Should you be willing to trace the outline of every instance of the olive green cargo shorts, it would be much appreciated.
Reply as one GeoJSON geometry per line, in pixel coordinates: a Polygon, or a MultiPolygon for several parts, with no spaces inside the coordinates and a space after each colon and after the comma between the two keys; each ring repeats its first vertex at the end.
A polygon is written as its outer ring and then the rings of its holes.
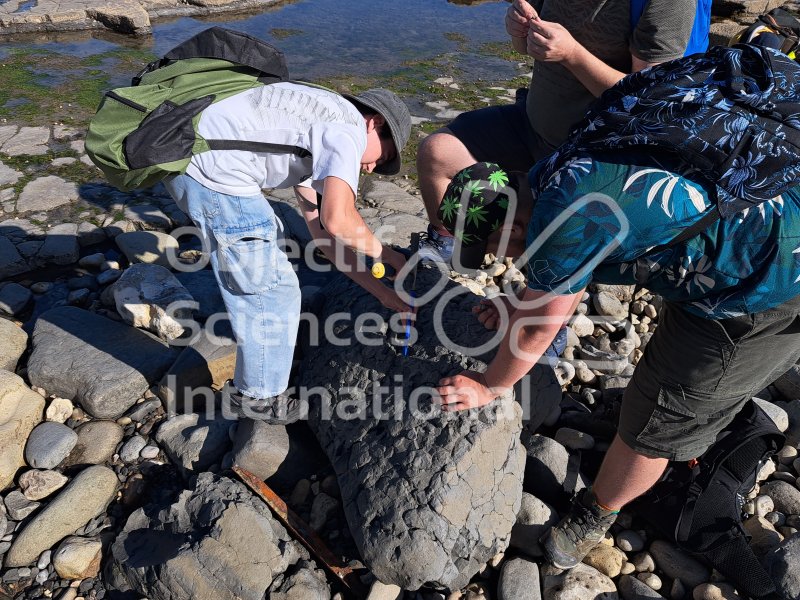
{"type": "Polygon", "coordinates": [[[721,320],[712,320],[693,315],[674,304],[666,304],[653,335],[624,394],[618,432],[625,444],[643,455],[685,461],[699,456],[714,442],[718,433],[729,424],[744,403],[788,370],[800,357],[800,295],[789,302],[767,311],[721,320]]]}

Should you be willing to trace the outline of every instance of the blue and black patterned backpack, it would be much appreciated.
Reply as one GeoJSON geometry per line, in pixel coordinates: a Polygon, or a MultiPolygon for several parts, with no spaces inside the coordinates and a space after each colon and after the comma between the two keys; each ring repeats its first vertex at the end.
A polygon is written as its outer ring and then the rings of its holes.
{"type": "Polygon", "coordinates": [[[692,232],[703,230],[716,219],[729,217],[746,208],[771,200],[791,187],[800,184],[800,65],[777,50],[741,43],[733,48],[713,47],[705,54],[681,58],[629,75],[605,92],[573,130],[568,141],[546,160],[539,172],[538,184],[541,190],[555,172],[576,154],[639,148],[646,152],[671,154],[701,170],[709,191],[716,191],[718,210],[710,211],[692,232]]]}

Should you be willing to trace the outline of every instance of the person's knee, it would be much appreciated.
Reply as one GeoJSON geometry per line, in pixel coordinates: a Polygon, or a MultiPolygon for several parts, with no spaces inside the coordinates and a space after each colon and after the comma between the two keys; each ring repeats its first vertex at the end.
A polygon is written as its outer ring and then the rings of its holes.
{"type": "Polygon", "coordinates": [[[422,140],[419,145],[417,155],[417,161],[418,171],[424,173],[434,173],[438,175],[451,177],[462,168],[461,163],[465,162],[472,164],[469,153],[463,143],[447,129],[441,129],[422,140]]]}

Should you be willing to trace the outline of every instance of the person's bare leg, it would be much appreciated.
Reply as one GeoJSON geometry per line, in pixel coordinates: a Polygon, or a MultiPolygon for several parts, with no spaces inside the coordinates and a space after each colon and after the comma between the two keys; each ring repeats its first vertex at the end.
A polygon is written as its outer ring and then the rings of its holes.
{"type": "Polygon", "coordinates": [[[646,492],[657,482],[665,470],[669,459],[647,457],[636,452],[623,442],[617,434],[605,456],[599,472],[592,486],[597,501],[602,507],[614,510],[618,510],[646,492]]]}
{"type": "Polygon", "coordinates": [[[586,490],[575,498],[568,514],[541,538],[543,552],[548,562],[562,569],[571,568],[578,564],[593,547],[600,543],[616,519],[619,509],[647,491],[660,477],[667,465],[667,459],[646,457],[634,451],[616,436],[606,455],[590,493],[586,490]]]}
{"type": "Polygon", "coordinates": [[[446,128],[442,128],[420,142],[417,154],[417,169],[420,189],[430,223],[442,233],[446,233],[438,216],[438,210],[446,189],[452,178],[461,170],[477,162],[461,141],[450,133],[446,128]]]}

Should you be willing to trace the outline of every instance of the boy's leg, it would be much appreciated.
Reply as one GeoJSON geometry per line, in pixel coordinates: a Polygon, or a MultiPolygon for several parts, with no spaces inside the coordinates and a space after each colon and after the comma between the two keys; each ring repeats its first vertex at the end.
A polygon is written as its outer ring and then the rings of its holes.
{"type": "Polygon", "coordinates": [[[166,185],[176,202],[194,221],[208,246],[212,267],[228,312],[237,345],[237,355],[234,385],[244,395],[257,399],[273,398],[285,391],[288,384],[300,313],[300,293],[297,278],[288,259],[278,244],[278,220],[264,196],[241,197],[222,194],[209,189],[184,174],[169,180],[166,185]]]}
{"type": "Polygon", "coordinates": [[[673,305],[668,305],[625,393],[620,419],[619,432],[607,454],[590,493],[584,495],[571,511],[546,537],[544,543],[547,559],[565,568],[576,565],[609,528],[616,511],[645,492],[658,480],[669,460],[685,461],[699,456],[714,442],[718,433],[729,424],[745,402],[788,369],[800,356],[800,301],[800,297],[774,309],[760,313],[716,321],[696,316],[673,305]]]}

